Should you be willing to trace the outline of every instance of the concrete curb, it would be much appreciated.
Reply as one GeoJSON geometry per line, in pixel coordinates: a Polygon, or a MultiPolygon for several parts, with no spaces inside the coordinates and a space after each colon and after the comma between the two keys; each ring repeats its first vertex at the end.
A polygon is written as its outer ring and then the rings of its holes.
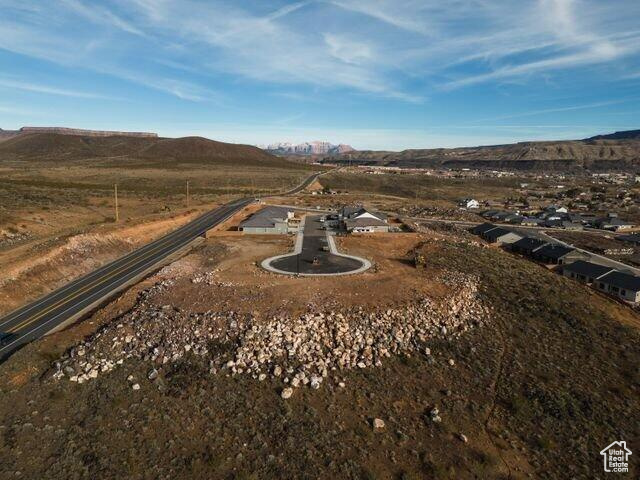
{"type": "Polygon", "coordinates": [[[330,273],[301,273],[284,271],[271,266],[271,262],[284,258],[294,256],[300,254],[302,250],[304,234],[303,234],[306,217],[301,223],[299,232],[298,232],[293,252],[268,258],[261,262],[261,267],[270,272],[284,275],[295,276],[315,277],[324,276],[337,276],[352,275],[364,272],[373,266],[370,261],[364,258],[354,256],[340,253],[336,247],[334,237],[327,232],[325,233],[331,254],[342,257],[352,259],[358,261],[363,265],[360,268],[346,272],[330,273]]]}
{"type": "Polygon", "coordinates": [[[370,261],[364,258],[359,257],[351,255],[344,254],[339,252],[335,243],[334,236],[327,233],[327,240],[330,248],[330,252],[334,255],[359,261],[363,264],[359,269],[348,272],[344,272],[335,274],[333,275],[345,275],[356,274],[361,273],[369,269],[372,265],[370,261]]]}

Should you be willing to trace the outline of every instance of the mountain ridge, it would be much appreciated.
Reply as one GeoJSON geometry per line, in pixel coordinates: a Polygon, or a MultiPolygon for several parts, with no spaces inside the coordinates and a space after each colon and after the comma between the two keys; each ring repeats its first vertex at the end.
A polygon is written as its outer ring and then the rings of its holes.
{"type": "Polygon", "coordinates": [[[624,170],[640,171],[640,130],[631,130],[579,140],[545,141],[522,142],[510,144],[470,147],[419,149],[407,149],[399,152],[364,150],[315,158],[321,163],[329,163],[341,165],[371,165],[410,168],[481,168],[537,171],[542,170],[575,172],[579,171],[624,170]]]}
{"type": "Polygon", "coordinates": [[[331,155],[345,153],[352,151],[354,151],[354,148],[346,144],[335,144],[325,141],[312,141],[310,142],[295,143],[285,142],[280,142],[267,145],[259,145],[258,147],[271,153],[279,155],[306,155],[327,154],[331,155]]]}
{"type": "Polygon", "coordinates": [[[0,161],[68,161],[115,160],[125,162],[133,160],[144,161],[151,161],[167,164],[194,163],[215,165],[260,166],[295,168],[296,164],[287,160],[270,154],[254,146],[220,142],[200,137],[191,137],[171,138],[138,136],[88,136],[53,133],[24,133],[0,142],[0,161]]]}

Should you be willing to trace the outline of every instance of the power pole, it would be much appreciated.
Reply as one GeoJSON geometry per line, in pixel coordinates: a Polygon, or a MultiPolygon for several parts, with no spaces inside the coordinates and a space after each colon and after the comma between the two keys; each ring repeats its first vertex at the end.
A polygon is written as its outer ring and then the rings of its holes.
{"type": "Polygon", "coordinates": [[[186,205],[188,209],[189,207],[190,202],[189,187],[189,182],[187,179],[186,184],[186,205]]]}
{"type": "Polygon", "coordinates": [[[117,184],[114,184],[115,205],[115,222],[117,223],[119,220],[118,198],[118,193],[117,184]]]}

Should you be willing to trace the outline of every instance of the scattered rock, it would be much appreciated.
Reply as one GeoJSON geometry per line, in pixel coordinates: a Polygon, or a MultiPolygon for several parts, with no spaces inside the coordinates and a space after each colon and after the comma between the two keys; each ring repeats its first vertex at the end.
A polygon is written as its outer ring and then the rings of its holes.
{"type": "Polygon", "coordinates": [[[290,398],[293,394],[293,389],[290,387],[286,387],[288,388],[284,388],[281,393],[281,397],[284,399],[286,399],[290,398]]]}
{"type": "Polygon", "coordinates": [[[372,425],[374,429],[381,429],[385,428],[385,423],[382,419],[376,418],[374,419],[373,420],[372,425]]]}
{"type": "MultiPolygon", "coordinates": [[[[120,317],[117,325],[109,324],[85,341],[73,348],[55,364],[54,379],[65,377],[78,383],[94,379],[100,374],[106,374],[129,359],[150,362],[149,380],[153,380],[166,365],[182,361],[186,355],[206,359],[210,374],[249,375],[262,382],[269,374],[279,378],[286,374],[287,385],[293,388],[304,385],[317,389],[333,372],[378,367],[392,355],[405,355],[409,357],[423,351],[429,364],[435,362],[430,348],[425,345],[430,340],[457,336],[490,318],[490,310],[478,296],[478,278],[446,271],[439,280],[453,287],[451,296],[444,300],[419,299],[414,303],[391,309],[366,311],[362,308],[341,312],[316,311],[311,307],[308,312],[293,318],[285,315],[264,319],[232,312],[187,313],[170,305],[158,306],[148,298],[168,289],[174,284],[169,280],[165,280],[140,293],[136,307],[120,317]],[[229,345],[229,354],[219,355],[209,351],[212,341],[229,345]]],[[[129,374],[128,381],[133,382],[135,377],[129,374]]],[[[337,384],[344,389],[344,381],[337,384]]]]}

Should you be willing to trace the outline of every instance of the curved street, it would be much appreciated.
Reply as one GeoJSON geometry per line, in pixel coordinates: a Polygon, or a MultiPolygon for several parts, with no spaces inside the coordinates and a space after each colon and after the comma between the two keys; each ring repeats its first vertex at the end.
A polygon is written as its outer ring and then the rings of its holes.
{"type": "Polygon", "coordinates": [[[296,242],[296,248],[292,254],[283,255],[267,259],[263,263],[264,268],[272,272],[293,275],[337,275],[359,273],[369,268],[370,264],[367,260],[338,253],[333,240],[323,228],[323,224],[320,220],[321,216],[306,216],[302,234],[299,233],[296,242]]]}

